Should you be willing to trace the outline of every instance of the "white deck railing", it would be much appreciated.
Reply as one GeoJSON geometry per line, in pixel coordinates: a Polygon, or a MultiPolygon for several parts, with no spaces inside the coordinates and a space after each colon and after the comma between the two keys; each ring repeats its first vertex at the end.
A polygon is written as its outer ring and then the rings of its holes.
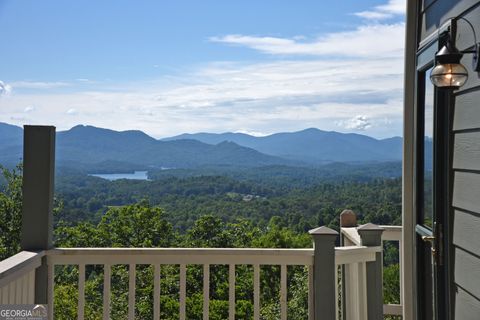
{"type": "MultiPolygon", "coordinates": [[[[104,248],[76,248],[74,249],[56,249],[49,251],[48,260],[49,269],[53,279],[53,269],[55,265],[78,265],[80,275],[79,280],[78,319],[83,319],[85,302],[84,298],[85,280],[85,265],[104,265],[103,319],[109,319],[110,313],[110,272],[112,265],[129,265],[128,314],[128,319],[134,319],[135,301],[135,275],[136,265],[152,265],[154,269],[154,319],[160,319],[160,270],[163,265],[180,265],[179,312],[180,319],[186,319],[186,265],[203,265],[203,318],[208,320],[209,312],[209,295],[210,265],[229,265],[229,319],[234,319],[235,313],[235,265],[253,265],[254,273],[254,319],[260,319],[260,265],[281,265],[281,292],[280,296],[282,319],[286,319],[286,296],[287,290],[286,279],[287,265],[302,265],[311,266],[313,262],[313,251],[309,249],[213,249],[197,248],[193,249],[181,248],[142,249],[104,248]]],[[[49,281],[52,292],[54,284],[53,280],[49,281]]],[[[52,305],[52,299],[48,305],[52,305]]]]}
{"type": "MultiPolygon", "coordinates": [[[[402,226],[389,226],[383,225],[379,227],[384,229],[382,236],[382,242],[391,241],[398,242],[399,253],[400,275],[399,281],[400,289],[399,295],[400,299],[400,304],[384,304],[383,309],[385,315],[403,315],[403,303],[402,299],[403,295],[403,260],[402,258],[403,254],[402,231],[402,226]]],[[[355,227],[351,227],[347,228],[343,227],[341,231],[343,237],[344,243],[349,246],[355,245],[360,246],[361,244],[361,240],[359,235],[355,227]]]]}
{"type": "Polygon", "coordinates": [[[22,251],[18,254],[0,262],[0,304],[34,304],[35,284],[35,271],[41,264],[41,259],[44,255],[44,252],[37,253],[37,252],[22,251]]]}
{"type": "MultiPolygon", "coordinates": [[[[187,265],[203,265],[203,319],[209,319],[210,289],[210,267],[216,265],[228,265],[228,301],[229,319],[235,319],[235,287],[237,266],[252,265],[253,281],[253,303],[254,319],[260,319],[261,301],[261,266],[278,266],[280,270],[279,289],[280,320],[288,319],[288,291],[287,276],[290,266],[305,266],[306,290],[308,290],[308,319],[315,319],[315,305],[322,302],[322,297],[315,294],[317,288],[321,287],[314,278],[316,273],[314,266],[318,259],[329,259],[337,272],[330,278],[337,276],[334,288],[330,295],[334,297],[337,318],[364,320],[368,319],[367,300],[370,296],[367,276],[368,262],[377,261],[379,254],[382,250],[381,246],[366,247],[360,245],[360,239],[352,229],[341,231],[351,245],[340,247],[330,247],[334,256],[328,257],[322,255],[315,257],[315,249],[242,249],[168,248],[58,248],[37,253],[24,251],[10,258],[0,262],[0,304],[38,303],[35,299],[35,270],[46,262],[47,274],[47,293],[49,309],[49,319],[54,319],[55,266],[77,266],[79,272],[78,283],[78,294],[72,298],[78,300],[77,319],[85,319],[85,301],[86,267],[92,265],[103,265],[103,319],[110,319],[112,294],[111,288],[112,267],[116,265],[128,265],[128,301],[124,301],[128,307],[128,319],[135,319],[136,297],[136,265],[151,265],[153,269],[153,319],[160,319],[160,286],[160,270],[167,265],[179,265],[179,319],[184,320],[187,315],[187,265]],[[343,282],[346,286],[338,285],[343,282]]],[[[401,227],[383,227],[385,230],[382,237],[383,241],[401,241],[401,227]]],[[[385,314],[401,315],[401,305],[384,305],[385,314]]]]}
{"type": "MultiPolygon", "coordinates": [[[[152,265],[154,269],[154,319],[160,319],[160,270],[163,265],[180,265],[179,316],[181,320],[186,319],[186,265],[203,265],[203,319],[209,319],[209,297],[210,265],[229,265],[229,319],[235,319],[235,266],[240,265],[253,265],[254,319],[260,319],[260,266],[267,265],[275,265],[280,266],[280,314],[282,320],[286,320],[288,316],[287,307],[287,266],[299,265],[308,266],[309,319],[313,319],[313,268],[314,253],[313,249],[204,249],[200,248],[192,249],[181,248],[161,249],[82,248],[66,249],[61,248],[48,251],[49,278],[50,292],[54,291],[53,272],[55,265],[77,265],[79,269],[78,296],[78,319],[84,319],[85,297],[85,265],[104,265],[103,319],[110,319],[110,300],[111,296],[110,285],[111,267],[118,264],[129,265],[128,314],[128,319],[134,319],[135,301],[135,273],[136,265],[152,265]]],[[[375,261],[375,254],[380,248],[354,246],[336,248],[335,255],[335,261],[337,265],[364,264],[369,261],[375,261]]],[[[358,277],[360,283],[366,284],[364,267],[358,277]]],[[[48,304],[53,306],[53,293],[48,304]]]]}

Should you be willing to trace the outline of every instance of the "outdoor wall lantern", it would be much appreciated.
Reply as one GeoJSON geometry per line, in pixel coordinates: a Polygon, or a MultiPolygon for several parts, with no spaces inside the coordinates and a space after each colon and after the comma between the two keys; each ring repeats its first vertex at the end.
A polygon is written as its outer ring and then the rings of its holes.
{"type": "Polygon", "coordinates": [[[435,60],[435,66],[432,71],[430,76],[430,80],[436,87],[450,89],[457,89],[464,85],[468,78],[468,71],[460,62],[464,54],[473,54],[473,70],[480,73],[480,45],[477,41],[474,27],[466,18],[461,17],[457,18],[451,19],[450,23],[448,39],[446,44],[436,53],[435,60]],[[455,45],[457,21],[461,19],[468,23],[472,30],[475,43],[472,50],[459,51],[455,45]]]}

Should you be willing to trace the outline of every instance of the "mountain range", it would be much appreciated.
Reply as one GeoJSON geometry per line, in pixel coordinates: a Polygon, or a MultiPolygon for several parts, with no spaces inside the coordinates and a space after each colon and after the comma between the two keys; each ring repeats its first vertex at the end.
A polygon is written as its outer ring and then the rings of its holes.
{"type": "MultiPolygon", "coordinates": [[[[155,168],[192,168],[206,166],[226,166],[257,167],[274,165],[295,166],[312,166],[335,162],[356,163],[373,162],[400,161],[402,152],[402,139],[398,137],[380,140],[363,135],[324,131],[312,128],[296,132],[278,133],[263,137],[257,137],[240,133],[224,133],[220,134],[208,133],[186,134],[158,140],[140,131],[117,131],[89,126],[78,125],[66,131],[57,131],[57,164],[61,166],[82,168],[91,171],[118,171],[155,168]]],[[[0,122],[0,164],[13,165],[20,161],[22,154],[23,128],[0,122]]]]}
{"type": "Polygon", "coordinates": [[[190,140],[195,140],[210,144],[217,144],[223,141],[228,141],[257,150],[262,153],[311,164],[335,162],[359,162],[382,161],[397,161],[402,159],[402,138],[396,137],[380,140],[364,135],[350,133],[346,134],[333,131],[324,131],[314,128],[311,128],[296,132],[278,133],[261,137],[252,136],[247,134],[230,132],[218,134],[208,133],[185,134],[163,139],[163,141],[190,140]]]}

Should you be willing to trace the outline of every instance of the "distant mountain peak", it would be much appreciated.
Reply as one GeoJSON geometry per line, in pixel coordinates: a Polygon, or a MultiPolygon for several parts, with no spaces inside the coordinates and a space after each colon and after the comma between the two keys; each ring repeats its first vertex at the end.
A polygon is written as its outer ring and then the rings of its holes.
{"type": "MultiPolygon", "coordinates": [[[[317,128],[311,127],[312,128],[307,128],[303,130],[297,131],[298,132],[316,132],[314,133],[321,132],[327,132],[322,130],[321,130],[317,128]]],[[[293,132],[291,133],[295,133],[297,132],[293,132]]]]}
{"type": "Polygon", "coordinates": [[[133,136],[146,138],[152,140],[157,140],[140,130],[134,130],[116,131],[111,129],[101,128],[89,125],[84,125],[80,124],[75,126],[68,130],[57,132],[59,133],[68,135],[70,133],[79,133],[86,132],[84,133],[102,134],[106,133],[111,134],[116,134],[126,136],[133,136]]]}
{"type": "Polygon", "coordinates": [[[76,131],[80,131],[84,130],[93,131],[110,131],[114,132],[114,130],[104,128],[96,127],[91,125],[87,125],[79,124],[80,125],[76,125],[68,130],[65,130],[61,132],[76,131]]]}

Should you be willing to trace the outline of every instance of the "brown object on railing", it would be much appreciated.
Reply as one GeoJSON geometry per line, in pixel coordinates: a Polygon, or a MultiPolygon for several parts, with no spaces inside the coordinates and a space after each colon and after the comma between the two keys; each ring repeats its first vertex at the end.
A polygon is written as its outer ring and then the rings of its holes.
{"type": "Polygon", "coordinates": [[[357,225],[357,218],[355,213],[351,210],[347,210],[349,209],[342,211],[342,213],[340,215],[340,226],[343,227],[356,227],[357,225]]]}

